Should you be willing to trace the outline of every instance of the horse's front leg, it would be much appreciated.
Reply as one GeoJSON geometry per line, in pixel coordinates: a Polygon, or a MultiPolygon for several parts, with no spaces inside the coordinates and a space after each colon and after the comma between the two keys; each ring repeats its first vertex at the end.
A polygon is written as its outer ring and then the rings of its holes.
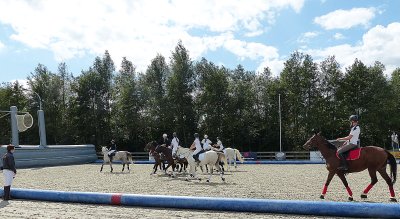
{"type": "Polygon", "coordinates": [[[327,192],[328,187],[332,179],[335,174],[335,172],[329,172],[328,176],[325,183],[321,194],[320,199],[324,199],[325,196],[327,192]]]}
{"type": "Polygon", "coordinates": [[[349,186],[348,187],[348,183],[345,177],[343,172],[340,172],[336,174],[338,175],[338,176],[341,180],[347,191],[349,196],[348,199],[349,201],[353,201],[353,194],[349,186]]]}
{"type": "MultiPolygon", "coordinates": [[[[211,180],[212,175],[213,173],[214,165],[211,165],[209,176],[206,182],[210,182],[211,180]]],[[[218,167],[215,168],[220,169],[218,167]]],[[[218,165],[219,164],[215,165],[218,166],[218,165]]]]}
{"type": "Polygon", "coordinates": [[[125,163],[121,164],[123,165],[122,172],[123,172],[125,167],[125,163]]]}
{"type": "Polygon", "coordinates": [[[100,172],[102,172],[104,164],[104,162],[103,162],[101,167],[100,172]]]}

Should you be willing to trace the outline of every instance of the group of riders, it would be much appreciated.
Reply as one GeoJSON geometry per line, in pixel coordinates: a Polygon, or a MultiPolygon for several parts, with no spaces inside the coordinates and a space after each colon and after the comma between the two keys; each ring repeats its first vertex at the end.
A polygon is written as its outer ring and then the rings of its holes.
{"type": "MultiPolygon", "coordinates": [[[[351,115],[349,118],[351,125],[350,132],[348,136],[335,139],[338,141],[345,141],[342,146],[338,148],[337,152],[340,159],[341,164],[337,169],[346,171],[348,168],[345,153],[353,149],[360,147],[359,141],[360,133],[360,128],[358,124],[359,120],[358,115],[351,115]]],[[[199,162],[199,155],[203,152],[208,151],[212,149],[218,152],[225,152],[222,142],[219,137],[216,138],[217,142],[215,145],[212,145],[212,141],[208,138],[208,135],[204,135],[204,138],[200,141],[199,133],[194,133],[194,141],[190,148],[194,150],[193,157],[198,164],[199,162]]],[[[180,141],[177,135],[174,131],[172,140],[169,139],[167,134],[163,134],[161,139],[158,144],[172,149],[172,156],[177,157],[176,153],[179,146],[180,141]]],[[[117,149],[116,145],[115,140],[111,140],[110,146],[108,148],[109,150],[108,155],[111,160],[114,155],[117,149]]]]}
{"type": "MultiPolygon", "coordinates": [[[[212,141],[208,138],[208,135],[204,135],[204,137],[200,142],[200,138],[198,133],[194,133],[194,141],[190,148],[194,149],[193,156],[193,157],[198,164],[200,162],[199,157],[200,154],[204,152],[208,151],[212,149],[218,152],[225,152],[224,149],[225,149],[219,137],[217,137],[217,141],[216,146],[212,145],[212,141]]],[[[162,137],[161,141],[158,141],[159,145],[163,145],[167,147],[172,149],[172,155],[173,157],[177,157],[176,153],[179,146],[179,139],[174,131],[172,140],[169,139],[167,134],[164,133],[162,137]]]]}

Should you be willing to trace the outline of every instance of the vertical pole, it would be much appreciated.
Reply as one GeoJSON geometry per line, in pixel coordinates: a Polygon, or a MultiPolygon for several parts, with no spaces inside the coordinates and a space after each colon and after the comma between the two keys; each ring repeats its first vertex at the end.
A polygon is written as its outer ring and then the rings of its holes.
{"type": "Polygon", "coordinates": [[[281,117],[281,102],[280,93],[279,96],[279,121],[280,131],[279,136],[280,148],[280,152],[282,152],[282,132],[281,117]]]}
{"type": "Polygon", "coordinates": [[[45,147],[47,146],[46,133],[45,126],[44,111],[42,110],[38,110],[38,117],[39,127],[40,143],[40,147],[45,147]]]}
{"type": "Polygon", "coordinates": [[[19,139],[17,121],[17,108],[16,106],[12,106],[10,107],[11,121],[12,139],[12,143],[15,147],[19,147],[19,139]]]}

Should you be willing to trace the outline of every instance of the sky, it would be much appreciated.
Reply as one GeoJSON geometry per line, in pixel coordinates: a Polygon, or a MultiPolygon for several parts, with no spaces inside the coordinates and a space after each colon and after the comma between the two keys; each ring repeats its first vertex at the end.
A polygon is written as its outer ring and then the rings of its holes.
{"type": "Polygon", "coordinates": [[[124,56],[131,61],[139,72],[144,72],[154,57],[159,53],[168,59],[180,39],[193,60],[197,61],[204,57],[213,63],[233,69],[240,63],[246,70],[260,72],[266,67],[270,68],[274,76],[278,76],[283,68],[285,62],[295,50],[311,55],[316,63],[334,55],[344,71],[357,58],[367,65],[371,65],[378,60],[386,66],[385,74],[389,76],[394,69],[400,66],[400,1],[396,0],[215,0],[42,0],[0,0],[0,82],[25,81],[39,63],[45,65],[51,72],[57,72],[58,63],[65,62],[73,75],[78,76],[92,65],[96,56],[102,56],[108,50],[118,69],[124,56]]]}

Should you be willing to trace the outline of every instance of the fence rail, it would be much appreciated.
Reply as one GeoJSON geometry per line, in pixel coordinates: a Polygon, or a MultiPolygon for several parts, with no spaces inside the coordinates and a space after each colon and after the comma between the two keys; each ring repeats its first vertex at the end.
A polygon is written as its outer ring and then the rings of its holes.
{"type": "MultiPolygon", "coordinates": [[[[241,152],[245,159],[246,160],[275,160],[276,158],[276,153],[279,153],[277,152],[241,152]]],[[[284,151],[286,160],[309,160],[310,158],[310,152],[308,151],[287,151],[289,152],[285,152],[284,151]]],[[[149,154],[146,152],[131,152],[133,156],[133,160],[149,160],[149,154]]],[[[98,152],[97,155],[99,159],[103,158],[102,152],[98,152]]]]}

